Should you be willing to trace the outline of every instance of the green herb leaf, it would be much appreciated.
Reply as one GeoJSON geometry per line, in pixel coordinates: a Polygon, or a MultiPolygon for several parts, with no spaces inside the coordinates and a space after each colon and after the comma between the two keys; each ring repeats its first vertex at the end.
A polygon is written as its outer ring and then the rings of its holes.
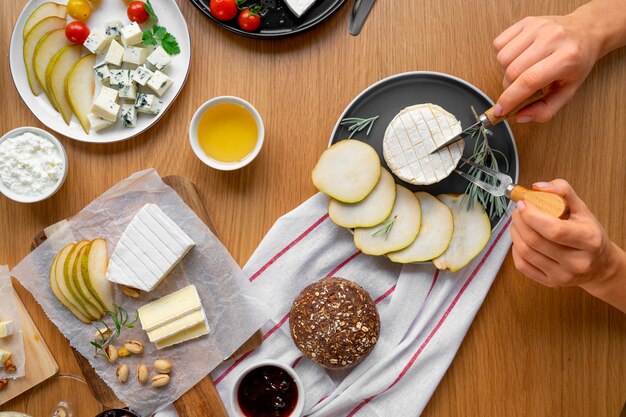
{"type": "Polygon", "coordinates": [[[114,312],[105,309],[105,314],[109,316],[114,325],[113,329],[103,320],[96,321],[105,325],[107,330],[111,331],[111,334],[107,339],[101,329],[97,327],[97,330],[99,334],[94,341],[90,341],[90,345],[94,346],[95,352],[94,356],[96,357],[103,354],[104,349],[119,337],[123,329],[129,329],[133,328],[139,318],[137,313],[134,320],[130,321],[130,317],[127,311],[120,306],[114,305],[114,312]]]}
{"type": "Polygon", "coordinates": [[[359,132],[367,128],[366,135],[367,137],[370,133],[373,125],[379,116],[369,118],[365,119],[356,117],[346,118],[342,119],[340,123],[341,126],[348,126],[348,131],[351,132],[349,139],[353,137],[355,133],[359,132]]]}
{"type": "Polygon", "coordinates": [[[144,8],[149,15],[149,19],[155,21],[153,22],[158,22],[158,18],[154,11],[154,10],[150,1],[151,0],[146,0],[146,1],[144,4],[144,8]]]}
{"type": "Polygon", "coordinates": [[[142,38],[142,42],[146,45],[157,45],[157,41],[154,37],[152,33],[151,29],[147,29],[143,31],[142,38]]]}
{"type": "Polygon", "coordinates": [[[170,33],[166,33],[163,37],[161,41],[161,44],[164,50],[170,55],[175,55],[180,53],[180,48],[176,38],[171,34],[170,33]]]}
{"type": "Polygon", "coordinates": [[[390,233],[394,225],[397,218],[397,215],[392,218],[393,219],[388,219],[382,223],[378,229],[372,234],[372,238],[373,237],[383,236],[387,241],[388,236],[390,233]]]}

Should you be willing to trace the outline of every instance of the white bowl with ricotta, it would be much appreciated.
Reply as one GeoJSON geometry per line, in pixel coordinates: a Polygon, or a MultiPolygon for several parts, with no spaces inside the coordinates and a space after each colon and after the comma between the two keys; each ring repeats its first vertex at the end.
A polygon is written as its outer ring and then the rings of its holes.
{"type": "Polygon", "coordinates": [[[55,194],[63,184],[66,178],[68,169],[68,159],[64,147],[58,139],[49,133],[41,129],[33,127],[20,127],[10,131],[0,138],[0,192],[11,200],[22,203],[32,203],[44,200],[55,194]]]}

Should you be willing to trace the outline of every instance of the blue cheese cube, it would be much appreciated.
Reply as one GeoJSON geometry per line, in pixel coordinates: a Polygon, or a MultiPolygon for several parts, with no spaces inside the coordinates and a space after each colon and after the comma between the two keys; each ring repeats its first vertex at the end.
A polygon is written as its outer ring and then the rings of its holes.
{"type": "Polygon", "coordinates": [[[121,29],[121,38],[123,46],[131,46],[136,45],[142,42],[142,38],[143,34],[139,26],[136,22],[132,22],[131,24],[126,26],[121,29]]]}
{"type": "Polygon", "coordinates": [[[149,51],[145,48],[132,46],[128,46],[124,48],[123,58],[123,62],[134,65],[142,65],[146,59],[149,51]]]}
{"type": "Polygon", "coordinates": [[[137,120],[137,111],[133,104],[123,104],[121,113],[120,118],[124,127],[135,127],[137,120]]]}
{"type": "Polygon", "coordinates": [[[101,118],[111,122],[116,122],[120,107],[118,104],[113,101],[107,99],[107,97],[100,94],[96,99],[93,104],[91,109],[91,113],[101,118]]]}
{"type": "Polygon", "coordinates": [[[124,54],[124,47],[115,40],[111,40],[109,48],[104,60],[106,63],[111,64],[116,66],[120,66],[122,62],[124,54]]]}
{"type": "Polygon", "coordinates": [[[103,97],[107,100],[114,102],[116,102],[118,97],[118,91],[112,88],[106,87],[107,86],[102,86],[98,95],[103,97]]]}
{"type": "Polygon", "coordinates": [[[107,120],[104,119],[90,112],[87,116],[90,123],[92,129],[97,132],[108,127],[113,125],[115,123],[114,122],[107,120]]]}
{"type": "Polygon", "coordinates": [[[123,26],[122,22],[119,20],[111,20],[113,21],[108,21],[105,26],[105,34],[106,36],[118,39],[122,38],[121,37],[121,30],[123,26]]]}
{"type": "Polygon", "coordinates": [[[161,100],[154,95],[145,93],[139,93],[136,100],[134,105],[139,113],[153,114],[155,115],[159,113],[162,107],[163,103],[161,100]]]}
{"type": "Polygon", "coordinates": [[[131,81],[131,82],[126,84],[122,84],[119,88],[119,97],[123,99],[131,100],[135,101],[137,92],[136,85],[131,81]]]}
{"type": "Polygon", "coordinates": [[[94,66],[94,71],[97,78],[102,82],[108,81],[110,77],[110,71],[107,62],[103,62],[94,66]]]}
{"type": "Polygon", "coordinates": [[[144,65],[143,65],[135,69],[133,74],[132,77],[132,81],[133,81],[142,86],[145,86],[148,80],[152,77],[153,73],[153,72],[144,65]]]}
{"type": "Polygon", "coordinates": [[[170,55],[160,46],[159,46],[147,57],[147,61],[152,65],[158,70],[162,70],[170,63],[171,59],[170,55]]]}
{"type": "Polygon", "coordinates": [[[83,44],[83,46],[89,50],[92,54],[97,54],[103,51],[108,45],[111,39],[104,34],[101,30],[97,29],[93,29],[83,44]]]}
{"type": "Polygon", "coordinates": [[[125,69],[110,69],[110,85],[113,86],[120,87],[123,85],[129,84],[132,82],[131,77],[132,77],[131,70],[125,69]]]}
{"type": "Polygon", "coordinates": [[[154,72],[153,76],[149,79],[147,83],[147,87],[153,91],[160,97],[169,89],[172,84],[172,80],[168,76],[157,70],[154,72]]]}

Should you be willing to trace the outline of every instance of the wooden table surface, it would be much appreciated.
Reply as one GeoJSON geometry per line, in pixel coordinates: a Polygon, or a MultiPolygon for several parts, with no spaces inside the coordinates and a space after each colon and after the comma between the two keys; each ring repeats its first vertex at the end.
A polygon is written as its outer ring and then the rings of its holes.
{"type": "MultiPolygon", "coordinates": [[[[346,32],[351,2],[322,25],[306,34],[278,41],[258,41],[236,36],[215,26],[187,0],[177,0],[191,30],[193,57],[188,82],[172,109],[150,131],[126,142],[108,145],[89,145],[62,138],[71,164],[66,183],[54,197],[42,203],[24,206],[0,196],[0,262],[13,266],[28,253],[32,237],[39,229],[73,214],[118,181],[139,170],[154,166],[161,175],[186,175],[197,184],[224,244],[242,266],[276,219],[315,193],[308,175],[326,144],[339,114],[358,92],[384,77],[410,70],[442,71],[466,79],[495,99],[501,91],[501,72],[490,43],[506,27],[527,15],[566,14],[585,1],[581,0],[527,0],[523,2],[431,0],[386,0],[377,2],[361,35],[353,38],[346,32]],[[220,95],[237,95],[256,105],[266,124],[266,143],[255,163],[237,172],[219,172],[209,169],[195,157],[188,142],[188,124],[196,108],[207,99],[220,95]]],[[[509,255],[455,359],[424,412],[424,416],[618,416],[626,398],[626,316],[577,289],[547,289],[518,274],[509,255]]],[[[626,116],[626,49],[603,58],[572,102],[549,124],[512,125],[520,155],[522,184],[562,177],[571,182],[619,245],[626,247],[626,211],[621,190],[626,190],[626,116]]],[[[26,0],[0,1],[1,29],[0,132],[26,125],[43,127],[18,96],[9,73],[8,53],[12,27],[26,0]]],[[[66,342],[23,288],[17,288],[64,373],[80,372],[66,342]]],[[[24,395],[1,409],[25,409],[24,395]]]]}

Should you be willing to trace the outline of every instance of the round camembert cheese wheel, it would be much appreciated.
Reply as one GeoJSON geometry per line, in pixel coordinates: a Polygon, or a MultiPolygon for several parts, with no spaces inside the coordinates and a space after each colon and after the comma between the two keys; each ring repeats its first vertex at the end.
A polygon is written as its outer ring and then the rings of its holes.
{"type": "Polygon", "coordinates": [[[429,103],[407,107],[398,114],[389,125],[384,136],[383,147],[384,158],[392,172],[399,178],[409,183],[417,185],[429,185],[440,181],[447,177],[454,170],[463,154],[464,144],[463,139],[431,155],[429,153],[454,136],[462,132],[461,124],[454,116],[439,106],[429,103]]]}

